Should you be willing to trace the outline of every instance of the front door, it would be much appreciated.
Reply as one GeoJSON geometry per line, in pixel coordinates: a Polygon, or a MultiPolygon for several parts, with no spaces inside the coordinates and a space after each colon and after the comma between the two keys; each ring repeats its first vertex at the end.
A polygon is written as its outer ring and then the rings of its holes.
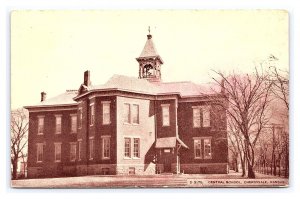
{"type": "Polygon", "coordinates": [[[172,157],[173,153],[172,155],[172,149],[164,149],[163,152],[164,153],[163,156],[164,172],[171,172],[172,157]]]}

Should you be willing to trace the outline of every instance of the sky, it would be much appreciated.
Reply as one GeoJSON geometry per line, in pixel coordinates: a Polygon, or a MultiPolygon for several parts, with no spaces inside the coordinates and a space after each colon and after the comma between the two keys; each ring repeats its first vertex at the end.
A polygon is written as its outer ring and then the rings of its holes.
{"type": "Polygon", "coordinates": [[[165,62],[162,66],[162,78],[164,82],[177,81],[192,81],[196,83],[212,82],[213,70],[226,72],[237,71],[243,73],[251,73],[255,64],[262,62],[271,54],[278,58],[277,66],[283,70],[288,70],[289,62],[288,14],[284,11],[277,10],[262,11],[242,11],[178,10],[116,11],[87,10],[83,11],[64,11],[16,11],[11,13],[11,109],[39,103],[41,91],[47,92],[47,98],[53,97],[70,89],[78,89],[83,80],[83,71],[90,70],[92,84],[96,85],[104,83],[114,74],[138,77],[138,62],[134,59],[139,56],[146,42],[149,25],[157,51],[165,62]]]}

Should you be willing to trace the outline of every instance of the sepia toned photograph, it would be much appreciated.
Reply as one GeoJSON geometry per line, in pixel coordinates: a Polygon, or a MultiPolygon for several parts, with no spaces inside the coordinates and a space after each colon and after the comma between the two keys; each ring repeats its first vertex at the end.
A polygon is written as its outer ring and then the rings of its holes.
{"type": "Polygon", "coordinates": [[[289,187],[289,179],[289,19],[288,12],[283,10],[86,10],[17,10],[11,12],[11,116],[10,127],[11,187],[16,188],[171,188],[232,187],[289,187]]]}

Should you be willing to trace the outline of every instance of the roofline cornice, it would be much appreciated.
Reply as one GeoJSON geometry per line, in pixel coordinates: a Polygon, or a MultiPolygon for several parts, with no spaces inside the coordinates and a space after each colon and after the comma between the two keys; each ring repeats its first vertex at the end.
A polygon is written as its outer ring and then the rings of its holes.
{"type": "Polygon", "coordinates": [[[156,56],[141,57],[137,57],[136,60],[138,61],[150,59],[153,58],[151,59],[155,58],[153,59],[157,58],[159,61],[160,59],[161,64],[165,63],[164,62],[160,55],[156,55],[156,56]]]}
{"type": "Polygon", "coordinates": [[[78,103],[75,103],[71,104],[65,104],[49,105],[39,105],[33,106],[35,105],[31,106],[24,106],[24,108],[29,110],[30,109],[45,108],[53,108],[68,107],[77,107],[78,103]]]}
{"type": "MultiPolygon", "coordinates": [[[[180,93],[179,92],[169,93],[165,93],[157,94],[142,92],[138,92],[130,90],[122,89],[112,88],[114,89],[99,89],[91,90],[81,95],[77,96],[72,99],[77,100],[78,100],[85,96],[93,94],[97,92],[109,92],[107,93],[116,92],[124,92],[133,94],[146,95],[153,97],[166,96],[171,96],[169,97],[174,98],[174,96],[180,97],[180,93]]],[[[116,95],[120,95],[118,94],[113,94],[116,95]]]]}

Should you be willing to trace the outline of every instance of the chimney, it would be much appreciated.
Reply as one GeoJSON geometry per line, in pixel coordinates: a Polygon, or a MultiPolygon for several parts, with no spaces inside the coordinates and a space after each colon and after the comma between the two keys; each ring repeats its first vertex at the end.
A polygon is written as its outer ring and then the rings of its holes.
{"type": "Polygon", "coordinates": [[[46,100],[46,96],[47,94],[45,92],[41,92],[41,102],[42,102],[46,100]]]}
{"type": "Polygon", "coordinates": [[[90,71],[88,70],[84,72],[84,83],[82,83],[86,86],[90,86],[91,85],[90,78],[90,71]]]}

